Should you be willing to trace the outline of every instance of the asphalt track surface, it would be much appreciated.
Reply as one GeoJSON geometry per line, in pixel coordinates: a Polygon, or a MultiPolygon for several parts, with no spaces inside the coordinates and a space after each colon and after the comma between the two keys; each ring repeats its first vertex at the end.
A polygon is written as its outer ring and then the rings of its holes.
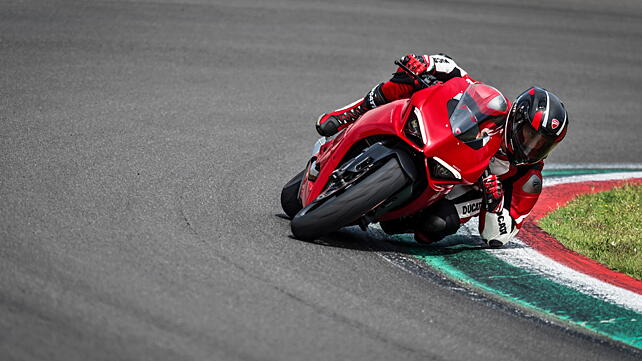
{"type": "Polygon", "coordinates": [[[312,125],[318,114],[351,101],[393,72],[392,60],[408,51],[449,53],[476,78],[491,83],[510,97],[534,83],[560,93],[572,116],[568,140],[550,157],[552,162],[639,162],[640,88],[642,74],[642,2],[585,1],[421,1],[323,2],[283,1],[39,1],[1,1],[0,7],[0,358],[4,360],[181,360],[185,359],[248,360],[416,359],[459,360],[629,359],[639,356],[486,305],[394,266],[375,252],[390,248],[375,232],[343,231],[315,244],[289,238],[289,222],[278,217],[280,186],[303,167],[316,134],[312,125]]]}

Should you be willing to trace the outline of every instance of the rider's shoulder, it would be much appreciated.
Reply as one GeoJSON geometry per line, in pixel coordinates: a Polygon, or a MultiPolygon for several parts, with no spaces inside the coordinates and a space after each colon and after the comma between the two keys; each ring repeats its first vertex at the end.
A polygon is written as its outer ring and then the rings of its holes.
{"type": "Polygon", "coordinates": [[[541,193],[542,187],[542,176],[541,172],[543,168],[543,161],[541,161],[536,163],[522,166],[522,167],[526,167],[526,171],[521,178],[521,187],[524,192],[529,193],[537,194],[541,193]]]}
{"type": "Polygon", "coordinates": [[[450,56],[444,53],[440,53],[442,52],[430,55],[428,56],[435,57],[443,58],[453,61],[455,60],[450,56]]]}
{"type": "Polygon", "coordinates": [[[430,59],[435,63],[438,64],[453,64],[455,63],[454,59],[450,56],[444,53],[437,53],[435,54],[431,54],[429,55],[427,54],[423,56],[430,59]]]}

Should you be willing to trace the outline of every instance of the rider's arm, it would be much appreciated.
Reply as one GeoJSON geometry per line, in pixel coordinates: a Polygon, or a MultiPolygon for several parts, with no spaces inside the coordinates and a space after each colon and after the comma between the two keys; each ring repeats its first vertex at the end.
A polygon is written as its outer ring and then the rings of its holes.
{"type": "MultiPolygon", "coordinates": [[[[471,78],[464,69],[460,67],[448,56],[444,54],[437,54],[435,55],[429,55],[417,56],[418,60],[425,64],[427,73],[434,76],[438,80],[444,82],[455,77],[462,77],[472,82],[477,82],[471,78]]],[[[383,83],[381,89],[386,99],[391,101],[410,97],[415,91],[422,89],[422,86],[418,83],[400,67],[399,67],[388,82],[383,83]]]]}
{"type": "Polygon", "coordinates": [[[531,166],[522,167],[514,175],[507,177],[502,180],[502,184],[504,189],[504,206],[501,212],[493,213],[483,210],[480,215],[479,230],[481,237],[493,246],[500,246],[509,242],[512,237],[516,235],[525,220],[538,200],[542,187],[542,178],[541,171],[543,164],[539,163],[531,166]]]}

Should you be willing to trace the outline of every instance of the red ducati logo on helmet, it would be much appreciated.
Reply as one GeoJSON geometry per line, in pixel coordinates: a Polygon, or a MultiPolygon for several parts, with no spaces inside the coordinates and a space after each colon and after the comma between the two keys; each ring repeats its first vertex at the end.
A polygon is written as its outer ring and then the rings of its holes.
{"type": "Polygon", "coordinates": [[[555,119],[552,119],[552,124],[551,122],[552,129],[557,129],[559,127],[560,123],[557,119],[553,118],[555,119]]]}

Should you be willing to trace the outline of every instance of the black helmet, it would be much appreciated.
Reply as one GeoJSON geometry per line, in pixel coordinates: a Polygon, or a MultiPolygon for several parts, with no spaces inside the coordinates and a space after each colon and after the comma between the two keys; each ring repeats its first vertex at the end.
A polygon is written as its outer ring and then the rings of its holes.
{"type": "Polygon", "coordinates": [[[568,126],[568,119],[567,112],[563,104],[556,95],[544,89],[537,87],[532,87],[519,95],[515,101],[507,119],[505,133],[504,148],[512,164],[518,165],[535,163],[546,158],[555,146],[565,137],[568,126]]]}

